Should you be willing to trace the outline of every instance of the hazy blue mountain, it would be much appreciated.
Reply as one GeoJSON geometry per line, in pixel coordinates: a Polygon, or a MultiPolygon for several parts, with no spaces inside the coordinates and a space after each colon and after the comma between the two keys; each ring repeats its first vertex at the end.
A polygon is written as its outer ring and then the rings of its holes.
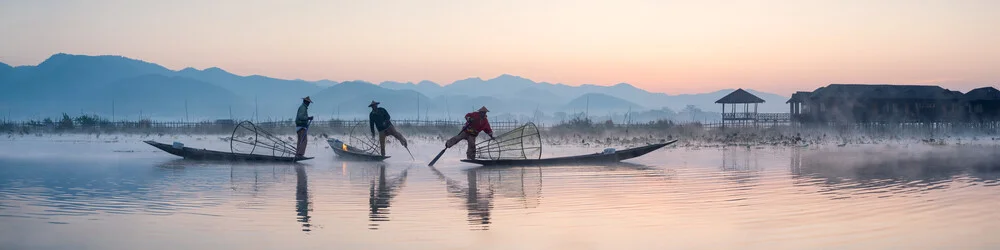
{"type": "MultiPolygon", "coordinates": [[[[0,63],[0,88],[2,88],[6,86],[6,84],[13,82],[9,80],[6,79],[12,75],[13,69],[12,67],[6,64],[2,63],[0,63]]],[[[4,96],[1,93],[0,96],[4,96]]],[[[5,92],[9,92],[9,89],[8,91],[5,92]]]]}
{"type": "Polygon", "coordinates": [[[384,81],[380,83],[379,82],[378,86],[389,89],[399,90],[404,89],[408,89],[412,90],[412,89],[416,88],[416,84],[415,84],[411,82],[407,82],[403,83],[403,82],[388,81],[384,81]]]}
{"type": "Polygon", "coordinates": [[[150,74],[168,74],[172,71],[159,65],[142,61],[119,56],[86,56],[63,54],[56,54],[36,66],[31,80],[33,84],[43,83],[50,84],[63,89],[92,89],[96,87],[102,87],[114,81],[125,78],[150,74]]]}
{"type": "Polygon", "coordinates": [[[14,69],[10,66],[1,62],[0,63],[0,79],[4,79],[2,78],[14,69]]]}
{"type": "Polygon", "coordinates": [[[23,66],[14,68],[3,77],[0,86],[14,90],[10,91],[0,91],[0,106],[8,107],[13,115],[20,116],[49,116],[62,112],[77,113],[90,107],[90,103],[97,101],[101,95],[101,90],[112,82],[120,79],[149,74],[157,74],[170,73],[168,69],[158,65],[137,60],[116,56],[82,56],[63,54],[55,54],[36,66],[23,66]]]}
{"type": "Polygon", "coordinates": [[[586,93],[601,93],[620,98],[644,106],[651,108],[658,108],[666,106],[663,102],[671,97],[669,95],[662,93],[652,93],[635,87],[627,83],[620,83],[612,86],[582,85],[576,88],[586,93]]]}
{"type": "MultiPolygon", "coordinates": [[[[320,81],[310,82],[313,84],[322,88],[330,87],[334,85],[338,84],[338,82],[327,80],[318,80],[320,81]]],[[[295,80],[298,81],[303,81],[301,80],[295,80]]]]}
{"type": "Polygon", "coordinates": [[[424,94],[430,97],[434,97],[440,95],[443,89],[441,85],[438,84],[431,81],[424,80],[419,82],[415,84],[411,82],[401,83],[402,82],[387,81],[380,83],[379,86],[390,89],[399,90],[411,90],[419,92],[424,94]]]}
{"type": "MultiPolygon", "coordinates": [[[[512,75],[505,74],[492,79],[470,78],[457,81],[439,88],[419,88],[412,84],[388,84],[393,88],[418,90],[424,93],[430,92],[429,96],[440,95],[496,96],[509,101],[531,106],[546,107],[552,108],[552,102],[564,103],[574,98],[590,93],[601,93],[631,102],[647,108],[654,109],[666,107],[676,110],[681,109],[690,104],[695,105],[703,109],[714,109],[714,101],[733,90],[725,90],[702,94],[672,95],[645,91],[627,83],[621,83],[610,86],[587,84],[576,86],[538,82],[512,75]],[[520,96],[528,97],[514,101],[520,96]]],[[[759,106],[760,112],[785,112],[783,108],[784,102],[788,98],[773,94],[750,91],[768,102],[759,106]]]]}
{"type": "Polygon", "coordinates": [[[643,110],[646,108],[632,102],[606,94],[596,93],[588,93],[574,99],[563,107],[564,110],[571,110],[577,112],[584,112],[588,110],[591,112],[603,112],[614,111],[623,113],[628,111],[630,109],[634,111],[643,110]]]}
{"type": "Polygon", "coordinates": [[[252,111],[245,113],[246,115],[240,117],[268,120],[285,119],[294,115],[297,108],[301,103],[301,98],[317,93],[323,89],[319,84],[328,84],[333,81],[317,82],[309,82],[301,80],[288,80],[272,78],[258,75],[242,76],[236,75],[216,67],[199,70],[192,68],[186,68],[175,73],[177,75],[199,80],[221,87],[248,101],[253,107],[252,111]]]}
{"type": "MultiPolygon", "coordinates": [[[[525,90],[540,91],[550,100],[564,102],[587,93],[602,93],[628,100],[642,105],[653,106],[661,99],[669,96],[659,93],[651,93],[634,87],[626,83],[622,83],[612,86],[603,86],[586,84],[579,86],[573,86],[533,81],[519,76],[504,74],[492,79],[486,80],[479,78],[471,78],[460,80],[437,89],[429,90],[444,94],[476,96],[480,95],[501,96],[507,97],[520,95],[526,93],[525,90]]],[[[410,88],[421,92],[429,88],[414,88],[410,88]]]]}
{"type": "MultiPolygon", "coordinates": [[[[379,84],[381,87],[398,90],[413,90],[435,99],[435,108],[445,106],[463,108],[468,104],[479,103],[472,106],[488,104],[515,113],[530,113],[537,109],[546,112],[566,111],[567,103],[581,96],[592,93],[599,93],[635,104],[632,110],[669,108],[673,110],[680,110],[690,104],[707,111],[713,111],[721,107],[713,102],[730,92],[734,89],[722,90],[708,93],[675,95],[648,92],[627,83],[621,83],[611,86],[604,86],[588,84],[577,86],[539,82],[509,74],[505,74],[492,79],[470,78],[459,80],[451,84],[442,86],[426,80],[416,84],[410,82],[404,83],[387,81],[379,84]],[[443,102],[447,100],[455,99],[454,104],[443,102]]],[[[779,95],[749,90],[768,102],[758,106],[761,112],[786,112],[784,102],[788,98],[779,95]]],[[[595,103],[594,110],[614,109],[616,106],[605,107],[595,103]]]]}
{"type": "Polygon", "coordinates": [[[285,80],[256,75],[246,76],[241,76],[233,74],[219,68],[214,67],[203,70],[198,70],[191,68],[186,68],[175,73],[177,75],[199,80],[217,85],[230,91],[239,96],[250,99],[257,98],[259,103],[286,102],[307,96],[324,89],[316,84],[300,80],[285,80]]]}
{"type": "Polygon", "coordinates": [[[411,90],[396,90],[384,88],[374,84],[362,81],[347,81],[325,89],[311,96],[314,102],[310,109],[315,114],[321,114],[325,116],[336,116],[339,107],[339,113],[344,116],[364,116],[370,112],[368,106],[372,100],[380,102],[380,106],[386,108],[395,118],[416,118],[418,105],[422,116],[424,111],[436,109],[431,99],[418,92],[411,90]]]}
{"type": "Polygon", "coordinates": [[[532,110],[522,106],[517,106],[516,102],[507,101],[491,96],[478,96],[456,95],[445,95],[434,98],[435,107],[442,107],[437,109],[449,115],[454,119],[461,118],[464,114],[475,111],[484,106],[491,110],[491,113],[510,112],[515,109],[532,110]]]}
{"type": "MultiPolygon", "coordinates": [[[[103,96],[107,86],[120,80],[146,75],[181,76],[185,78],[166,78],[170,81],[188,79],[199,80],[198,84],[205,85],[206,90],[218,86],[243,99],[253,101],[257,96],[261,117],[284,115],[289,108],[293,114],[299,98],[318,92],[323,88],[318,85],[335,85],[332,81],[307,82],[300,80],[283,80],[260,76],[238,76],[217,68],[198,70],[190,68],[179,71],[173,71],[156,64],[119,56],[92,56],[63,54],[59,53],[52,56],[36,66],[0,67],[0,85],[14,91],[0,91],[0,107],[5,107],[22,117],[51,116],[53,112],[77,112],[92,108],[88,103],[103,96]]],[[[202,91],[197,88],[191,88],[186,91],[202,91]]],[[[109,104],[96,107],[103,110],[109,104]]]]}
{"type": "Polygon", "coordinates": [[[523,103],[526,105],[532,105],[549,106],[559,104],[564,104],[570,100],[570,99],[554,93],[551,91],[536,87],[528,87],[506,95],[500,95],[504,98],[523,103]]]}
{"type": "MultiPolygon", "coordinates": [[[[705,111],[716,112],[721,112],[723,105],[713,103],[736,89],[725,89],[708,93],[698,94],[685,94],[672,96],[666,104],[674,110],[680,110],[689,105],[694,105],[705,111]]],[[[788,112],[787,104],[784,103],[789,99],[779,95],[768,93],[747,89],[747,91],[765,100],[766,103],[758,104],[758,112],[778,113],[776,112],[788,112]]]]}
{"type": "MultiPolygon", "coordinates": [[[[49,117],[62,113],[110,111],[109,93],[120,94],[122,98],[142,98],[147,104],[127,103],[129,99],[122,99],[122,104],[147,107],[147,114],[162,108],[162,115],[176,117],[183,115],[183,110],[176,107],[176,102],[217,96],[217,101],[198,103],[199,114],[216,114],[232,105],[236,118],[252,118],[254,114],[261,119],[286,119],[292,117],[302,97],[310,95],[315,102],[311,110],[316,115],[328,117],[337,115],[338,106],[342,116],[364,116],[368,111],[367,104],[373,99],[378,100],[398,118],[415,118],[419,109],[422,118],[429,112],[431,117],[444,118],[450,114],[453,118],[487,105],[495,114],[532,115],[536,110],[545,113],[584,111],[587,101],[580,98],[590,96],[590,111],[624,113],[631,106],[633,111],[669,109],[681,110],[688,105],[694,105],[707,112],[717,112],[721,107],[713,102],[729,93],[731,89],[699,94],[671,95],[646,91],[626,83],[604,86],[587,84],[578,86],[533,81],[522,77],[506,74],[491,79],[469,78],[442,85],[428,81],[402,83],[387,81],[378,85],[359,81],[339,83],[326,80],[319,81],[285,80],[256,75],[239,76],[218,68],[199,70],[192,68],[173,71],[156,64],[119,56],[92,56],[56,54],[36,66],[11,67],[0,63],[0,87],[8,91],[0,91],[0,109],[6,108],[21,117],[49,117]]],[[[788,112],[784,102],[788,97],[748,90],[767,101],[759,107],[761,112],[788,112]]],[[[117,112],[124,115],[131,110],[121,109],[117,112]]]]}
{"type": "MultiPolygon", "coordinates": [[[[478,78],[471,78],[458,81],[458,87],[450,87],[454,85],[441,86],[429,81],[423,81],[417,84],[393,82],[384,82],[378,85],[392,89],[417,91],[433,98],[433,104],[430,108],[430,113],[443,112],[446,117],[449,112],[452,116],[471,112],[483,106],[487,106],[492,112],[510,112],[519,113],[526,112],[530,113],[536,109],[545,110],[554,110],[565,104],[569,99],[524,83],[525,88],[518,89],[511,87],[503,88],[503,93],[489,93],[474,89],[496,86],[504,86],[508,83],[502,83],[497,80],[484,81],[478,78]],[[456,91],[456,89],[465,89],[470,91],[456,91]]],[[[511,80],[519,80],[512,77],[511,80]]],[[[502,77],[499,81],[505,80],[502,77]]]]}
{"type": "Polygon", "coordinates": [[[103,87],[113,81],[129,77],[150,74],[165,74],[171,72],[167,69],[158,65],[141,61],[118,56],[81,56],[65,54],[55,54],[35,67],[19,67],[14,69],[18,75],[15,79],[10,79],[14,87],[18,88],[18,96],[25,98],[30,98],[38,100],[54,100],[78,98],[82,96],[92,95],[96,89],[103,87]]]}
{"type": "Polygon", "coordinates": [[[183,77],[171,77],[160,75],[146,75],[114,81],[102,90],[103,95],[101,99],[108,107],[113,99],[116,113],[121,116],[138,114],[142,112],[144,117],[156,117],[180,119],[184,117],[186,103],[189,116],[193,118],[229,118],[230,107],[235,112],[245,114],[250,112],[249,103],[227,90],[202,81],[183,77]]]}
{"type": "Polygon", "coordinates": [[[538,86],[538,84],[528,79],[511,75],[505,74],[489,80],[483,80],[477,77],[460,80],[444,87],[443,93],[457,95],[482,96],[499,96],[508,95],[520,90],[531,87],[538,86]]]}

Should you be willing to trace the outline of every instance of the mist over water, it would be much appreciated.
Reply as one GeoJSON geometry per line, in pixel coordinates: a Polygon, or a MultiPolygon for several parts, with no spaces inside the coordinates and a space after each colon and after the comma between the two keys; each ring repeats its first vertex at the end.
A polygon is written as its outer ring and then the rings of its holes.
{"type": "MultiPolygon", "coordinates": [[[[916,144],[825,145],[805,147],[670,147],[615,165],[487,168],[461,163],[463,144],[451,149],[433,168],[426,165],[443,143],[413,138],[414,162],[398,144],[388,147],[389,160],[383,163],[341,162],[322,140],[311,140],[306,154],[317,158],[297,164],[259,164],[186,161],[141,143],[138,137],[105,135],[98,139],[85,136],[19,137],[0,140],[0,249],[237,249],[313,248],[364,249],[569,249],[761,248],[774,249],[833,248],[900,248],[963,249],[996,247],[1000,200],[1000,147],[992,145],[962,145],[932,146],[916,144]]],[[[212,136],[157,139],[224,151],[230,145],[212,136]]],[[[600,148],[565,145],[544,148],[543,157],[592,153],[600,148]]]]}

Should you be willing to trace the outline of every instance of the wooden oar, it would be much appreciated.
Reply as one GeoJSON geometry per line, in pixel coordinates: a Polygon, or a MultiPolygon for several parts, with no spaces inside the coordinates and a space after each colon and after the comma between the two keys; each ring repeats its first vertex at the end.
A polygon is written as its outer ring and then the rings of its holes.
{"type": "Polygon", "coordinates": [[[415,159],[412,154],[408,148],[409,147],[404,146],[404,147],[408,153],[411,157],[411,160],[415,160],[415,159]]]}
{"type": "MultiPolygon", "coordinates": [[[[433,166],[437,161],[445,152],[448,148],[444,148],[446,149],[442,149],[436,157],[430,162],[428,166],[433,166]]],[[[494,138],[492,138],[489,140],[494,140],[494,138]]]]}
{"type": "MultiPolygon", "coordinates": [[[[446,148],[442,149],[433,159],[429,164],[428,166],[433,166],[438,160],[445,152],[448,148],[447,146],[446,148]]],[[[470,123],[466,123],[462,128],[459,133],[459,134],[464,133],[464,131],[468,128],[469,124],[470,123]]]]}
{"type": "Polygon", "coordinates": [[[444,148],[438,153],[429,164],[428,166],[433,166],[438,160],[445,152],[447,149],[448,148],[444,148]]]}

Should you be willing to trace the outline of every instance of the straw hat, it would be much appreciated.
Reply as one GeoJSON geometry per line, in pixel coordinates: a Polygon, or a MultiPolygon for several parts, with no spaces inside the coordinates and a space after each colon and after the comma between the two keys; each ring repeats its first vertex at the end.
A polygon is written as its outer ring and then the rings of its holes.
{"type": "Polygon", "coordinates": [[[381,103],[379,102],[373,101],[367,106],[369,107],[373,107],[381,103]]]}
{"type": "Polygon", "coordinates": [[[489,112],[489,110],[484,106],[482,107],[477,111],[480,112],[489,112]]]}
{"type": "Polygon", "coordinates": [[[304,101],[312,103],[310,102],[312,102],[309,96],[302,98],[304,101]]]}

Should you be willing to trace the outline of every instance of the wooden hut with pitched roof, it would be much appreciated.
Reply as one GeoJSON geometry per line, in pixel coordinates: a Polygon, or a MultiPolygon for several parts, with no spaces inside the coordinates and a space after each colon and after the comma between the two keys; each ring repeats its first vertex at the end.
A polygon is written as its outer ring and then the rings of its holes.
{"type": "Polygon", "coordinates": [[[722,127],[756,127],[759,116],[758,109],[758,104],[766,102],[764,100],[742,89],[738,89],[716,101],[715,103],[722,104],[722,127]],[[751,103],[753,107],[751,111],[751,103]],[[727,110],[727,106],[731,107],[727,110]]]}
{"type": "Polygon", "coordinates": [[[1000,91],[992,87],[985,87],[972,90],[964,95],[966,103],[969,121],[977,122],[1000,121],[1000,91]]]}
{"type": "Polygon", "coordinates": [[[991,87],[977,89],[964,94],[937,86],[915,85],[898,85],[832,84],[809,92],[796,92],[787,102],[793,123],[803,124],[856,123],[873,123],[877,124],[892,123],[948,123],[969,121],[973,117],[978,120],[1000,118],[1000,92],[991,87]]]}

